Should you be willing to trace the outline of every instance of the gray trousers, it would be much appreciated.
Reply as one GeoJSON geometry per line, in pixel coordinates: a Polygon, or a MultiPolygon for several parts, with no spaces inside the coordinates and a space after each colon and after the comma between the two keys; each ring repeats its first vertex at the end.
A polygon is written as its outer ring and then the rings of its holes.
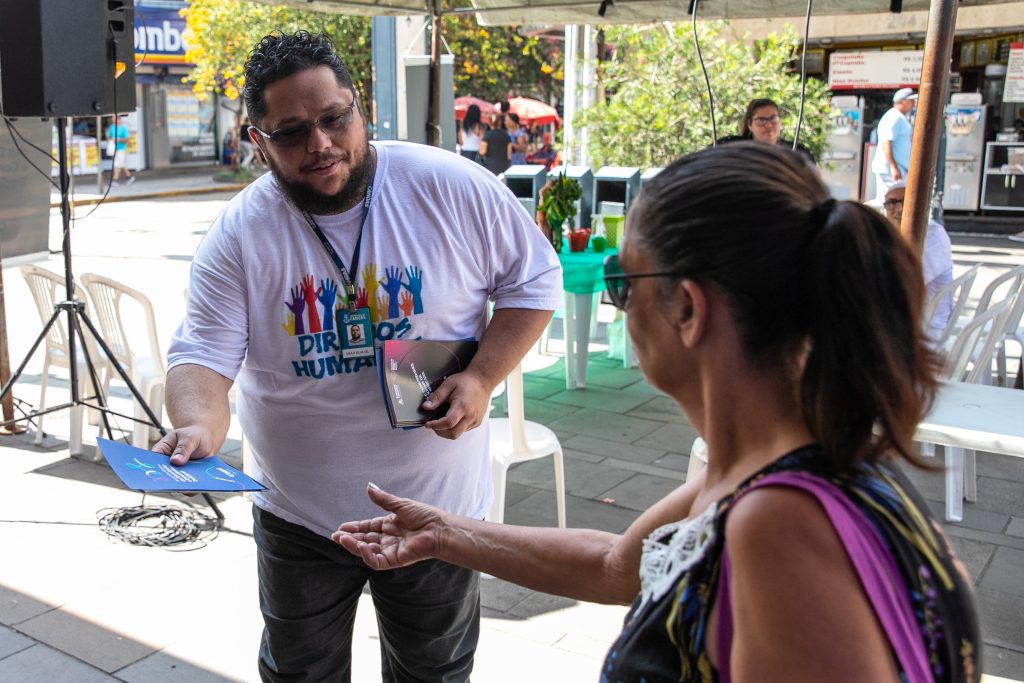
{"type": "Polygon", "coordinates": [[[260,605],[265,624],[259,652],[259,671],[263,682],[349,682],[351,678],[351,649],[354,618],[360,593],[368,582],[376,611],[380,636],[381,681],[457,683],[468,682],[479,633],[479,573],[434,560],[391,571],[376,572],[329,539],[253,506],[254,532],[257,548],[260,605]]]}

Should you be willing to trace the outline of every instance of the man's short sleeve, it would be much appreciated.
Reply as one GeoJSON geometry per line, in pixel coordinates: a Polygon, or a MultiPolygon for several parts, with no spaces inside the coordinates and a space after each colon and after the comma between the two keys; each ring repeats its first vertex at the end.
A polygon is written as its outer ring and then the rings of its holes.
{"type": "Polygon", "coordinates": [[[558,307],[561,294],[561,268],[556,254],[543,233],[519,202],[506,188],[502,188],[502,196],[498,203],[495,222],[487,228],[485,239],[489,243],[491,299],[495,302],[495,308],[518,308],[552,310],[558,307]]]}
{"type": "Polygon", "coordinates": [[[248,315],[247,290],[240,248],[237,241],[227,228],[223,214],[214,224],[198,249],[191,268],[187,313],[172,338],[167,361],[168,369],[185,364],[202,365],[232,380],[237,374],[245,356],[248,340],[248,315]]]}

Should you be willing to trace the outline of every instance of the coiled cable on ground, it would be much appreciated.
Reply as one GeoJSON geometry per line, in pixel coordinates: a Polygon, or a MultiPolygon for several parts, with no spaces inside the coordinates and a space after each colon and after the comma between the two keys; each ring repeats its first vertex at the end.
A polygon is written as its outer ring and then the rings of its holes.
{"type": "Polygon", "coordinates": [[[166,505],[146,505],[143,498],[143,505],[118,508],[106,508],[97,512],[99,526],[110,539],[138,546],[156,547],[176,551],[189,551],[205,547],[207,541],[215,538],[218,532],[217,520],[189,507],[166,505]]]}

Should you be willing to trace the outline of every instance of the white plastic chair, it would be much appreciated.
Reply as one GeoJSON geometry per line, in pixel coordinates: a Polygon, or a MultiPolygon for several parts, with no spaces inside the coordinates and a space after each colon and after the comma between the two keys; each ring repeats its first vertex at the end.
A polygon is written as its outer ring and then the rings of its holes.
{"type": "MultiPolygon", "coordinates": [[[[107,277],[89,273],[81,275],[82,283],[89,295],[100,332],[115,358],[120,364],[157,417],[161,417],[163,409],[163,393],[166,371],[157,335],[154,311],[150,300],[142,293],[107,277]],[[142,354],[130,346],[123,308],[126,297],[135,303],[141,311],[149,343],[142,354]]],[[[149,448],[151,441],[159,438],[159,434],[149,423],[149,419],[141,405],[135,402],[134,417],[143,422],[134,422],[132,444],[140,448],[149,448]]],[[[113,372],[109,372],[103,386],[106,393],[113,372]]]]}
{"type": "Polygon", "coordinates": [[[1020,282],[1014,303],[1007,316],[1004,326],[1004,333],[1002,339],[998,343],[995,350],[996,358],[996,383],[1000,386],[1009,386],[1009,379],[1007,375],[1007,357],[1006,342],[1015,341],[1022,353],[1018,357],[1018,363],[1024,362],[1024,328],[1021,324],[1024,317],[1024,277],[1020,282]]]}
{"type": "Polygon", "coordinates": [[[490,455],[494,493],[492,505],[487,517],[488,521],[502,523],[504,516],[507,470],[513,464],[549,456],[553,458],[558,525],[562,528],[566,526],[564,469],[562,448],[556,435],[548,427],[525,419],[522,366],[518,364],[506,379],[506,398],[508,409],[508,418],[491,418],[490,423],[490,455]]]}
{"type": "Polygon", "coordinates": [[[688,467],[686,475],[686,481],[688,481],[705,467],[708,459],[706,443],[699,435],[694,441],[691,449],[688,467]]]}
{"type": "Polygon", "coordinates": [[[937,349],[946,344],[953,332],[961,316],[966,305],[971,287],[977,275],[979,268],[979,264],[974,264],[972,267],[940,288],[926,305],[922,318],[922,322],[926,331],[930,331],[930,323],[939,304],[945,297],[951,296],[953,300],[952,309],[945,328],[933,341],[937,349]]]}
{"type": "MultiPolygon", "coordinates": [[[[946,358],[942,374],[945,379],[970,383],[984,383],[990,379],[996,346],[1004,336],[1006,323],[1014,300],[1006,298],[975,316],[957,336],[946,358]]],[[[939,446],[935,451],[944,450],[946,466],[946,501],[945,512],[947,521],[961,521],[963,517],[963,499],[976,503],[977,497],[976,454],[974,450],[939,446]]]]}
{"type": "MultiPolygon", "coordinates": [[[[65,277],[37,266],[25,265],[19,268],[28,285],[41,320],[44,325],[51,319],[56,303],[64,301],[66,294],[65,277]]],[[[40,379],[40,396],[38,410],[45,410],[45,397],[51,367],[70,369],[67,321],[66,314],[62,313],[46,334],[44,362],[40,379]]],[[[76,340],[77,373],[82,386],[88,389],[78,398],[87,398],[98,394],[97,388],[93,385],[80,344],[80,340],[76,340]]],[[[80,453],[82,438],[82,407],[71,407],[71,423],[69,439],[70,453],[80,453]]],[[[109,362],[97,352],[95,343],[87,329],[84,334],[88,345],[88,352],[100,381],[110,369],[109,362]]],[[[43,414],[36,417],[38,429],[34,439],[36,445],[41,444],[44,435],[43,426],[43,414]]],[[[74,294],[77,300],[87,302],[85,292],[76,284],[74,294]]]]}

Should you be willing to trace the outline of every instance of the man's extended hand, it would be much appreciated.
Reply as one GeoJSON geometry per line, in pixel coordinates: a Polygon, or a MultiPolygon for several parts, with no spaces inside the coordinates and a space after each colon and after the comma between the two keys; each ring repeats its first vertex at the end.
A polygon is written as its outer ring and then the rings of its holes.
{"type": "Polygon", "coordinates": [[[437,535],[442,526],[442,514],[440,510],[425,504],[392,495],[371,486],[366,491],[373,502],[391,514],[366,520],[343,523],[331,538],[355,556],[361,557],[369,567],[379,570],[394,569],[437,556],[437,535]]]}
{"type": "Polygon", "coordinates": [[[446,402],[450,405],[444,418],[428,421],[424,426],[435,431],[440,436],[453,440],[459,438],[463,433],[480,425],[489,408],[492,388],[487,386],[470,370],[451,375],[437,388],[423,404],[425,410],[435,410],[446,402]]]}
{"type": "Polygon", "coordinates": [[[191,426],[169,431],[163,438],[153,446],[152,451],[171,457],[171,464],[180,466],[185,464],[190,460],[198,460],[214,454],[213,439],[207,430],[198,426],[191,426]]]}

